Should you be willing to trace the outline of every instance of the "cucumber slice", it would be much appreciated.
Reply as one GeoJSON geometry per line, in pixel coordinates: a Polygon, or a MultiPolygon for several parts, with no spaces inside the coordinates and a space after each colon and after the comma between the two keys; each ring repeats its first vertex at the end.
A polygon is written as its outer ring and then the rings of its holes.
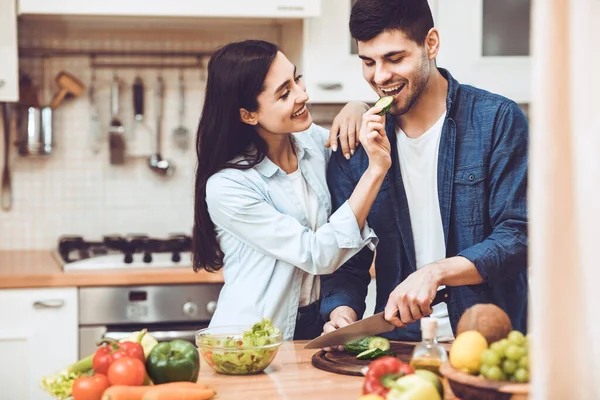
{"type": "Polygon", "coordinates": [[[364,351],[357,355],[356,358],[360,360],[367,360],[377,358],[382,352],[380,349],[376,348],[372,348],[364,351]]]}
{"type": "Polygon", "coordinates": [[[393,96],[385,96],[378,99],[374,106],[377,107],[383,107],[383,108],[379,114],[380,115],[382,116],[390,110],[393,103],[393,96]]]}
{"type": "Polygon", "coordinates": [[[386,351],[390,349],[390,341],[385,338],[376,336],[376,337],[371,338],[368,345],[369,349],[373,349],[375,348],[379,349],[383,351],[386,351]]]}

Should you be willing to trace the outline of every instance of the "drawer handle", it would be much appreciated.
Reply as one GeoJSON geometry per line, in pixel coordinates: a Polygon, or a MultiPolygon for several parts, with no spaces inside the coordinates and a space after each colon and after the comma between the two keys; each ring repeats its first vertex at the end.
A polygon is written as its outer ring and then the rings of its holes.
{"type": "Polygon", "coordinates": [[[304,11],[304,6],[296,5],[298,6],[288,5],[289,6],[284,5],[280,5],[276,8],[280,11],[289,11],[293,12],[304,11]]]}
{"type": "Polygon", "coordinates": [[[35,301],[32,306],[36,309],[56,309],[61,308],[63,307],[65,303],[63,300],[57,299],[58,300],[39,301],[35,301]]]}
{"type": "Polygon", "coordinates": [[[343,89],[343,85],[340,83],[320,83],[322,84],[318,84],[319,88],[330,91],[338,91],[343,89]]]}
{"type": "Polygon", "coordinates": [[[4,79],[0,79],[0,88],[1,88],[5,85],[5,81],[4,79]]]}

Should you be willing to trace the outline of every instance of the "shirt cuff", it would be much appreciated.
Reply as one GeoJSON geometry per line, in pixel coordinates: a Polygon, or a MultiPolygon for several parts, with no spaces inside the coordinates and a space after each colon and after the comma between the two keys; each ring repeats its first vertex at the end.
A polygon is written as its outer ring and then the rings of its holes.
{"type": "Polygon", "coordinates": [[[494,256],[494,253],[485,242],[481,242],[465,249],[457,254],[457,255],[465,258],[472,262],[483,279],[490,286],[494,284],[497,278],[496,269],[492,268],[494,256]]]}
{"type": "Polygon", "coordinates": [[[348,292],[339,292],[328,296],[322,299],[320,309],[322,319],[326,322],[330,320],[329,314],[335,309],[340,306],[347,306],[351,308],[356,312],[358,319],[362,319],[366,306],[365,301],[361,302],[359,301],[348,292]]]}
{"type": "Polygon", "coordinates": [[[365,223],[362,230],[360,230],[354,214],[347,201],[345,201],[336,212],[332,214],[329,221],[332,227],[339,248],[360,248],[366,245],[370,250],[374,250],[378,243],[378,239],[373,230],[365,223]]]}

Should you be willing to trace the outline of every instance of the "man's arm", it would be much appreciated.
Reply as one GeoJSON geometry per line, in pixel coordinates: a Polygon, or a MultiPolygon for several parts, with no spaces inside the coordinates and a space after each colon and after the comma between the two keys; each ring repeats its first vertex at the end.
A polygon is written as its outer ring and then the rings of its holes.
{"type": "MultiPolygon", "coordinates": [[[[527,186],[529,137],[527,119],[515,102],[509,102],[501,110],[497,121],[489,168],[489,217],[494,230],[485,240],[462,251],[458,255],[471,261],[485,282],[491,285],[512,279],[527,269],[527,186]]],[[[460,276],[455,276],[451,273],[443,280],[457,281],[461,284],[460,276]]]]}
{"type": "Polygon", "coordinates": [[[437,261],[426,266],[413,273],[393,291],[385,308],[385,317],[395,325],[401,327],[431,313],[430,305],[440,285],[455,286],[471,285],[486,282],[491,285],[513,278],[527,268],[527,189],[528,139],[528,123],[523,113],[513,101],[505,104],[499,113],[493,139],[489,168],[489,216],[493,229],[491,234],[483,241],[465,249],[453,257],[437,261]],[[399,310],[399,316],[393,315],[399,310]]]}
{"type": "MultiPolygon", "coordinates": [[[[369,271],[373,258],[373,252],[367,246],[332,274],[321,277],[321,313],[324,321],[328,321],[333,310],[341,306],[347,306],[354,310],[356,317],[361,317],[365,310],[365,300],[367,293],[367,289],[371,279],[369,271]]],[[[344,203],[350,196],[354,188],[347,160],[341,152],[332,153],[328,168],[327,178],[332,200],[332,207],[334,211],[344,203]]]]}

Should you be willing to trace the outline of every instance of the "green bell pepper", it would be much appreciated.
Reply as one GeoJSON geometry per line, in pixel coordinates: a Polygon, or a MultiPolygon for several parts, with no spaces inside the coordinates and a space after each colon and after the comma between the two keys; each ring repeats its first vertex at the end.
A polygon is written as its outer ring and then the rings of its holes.
{"type": "Polygon", "coordinates": [[[155,346],[150,353],[146,361],[146,368],[150,377],[155,384],[182,381],[196,382],[197,380],[200,368],[200,362],[198,352],[195,346],[190,342],[183,340],[172,340],[174,341],[160,343],[155,346]]]}

